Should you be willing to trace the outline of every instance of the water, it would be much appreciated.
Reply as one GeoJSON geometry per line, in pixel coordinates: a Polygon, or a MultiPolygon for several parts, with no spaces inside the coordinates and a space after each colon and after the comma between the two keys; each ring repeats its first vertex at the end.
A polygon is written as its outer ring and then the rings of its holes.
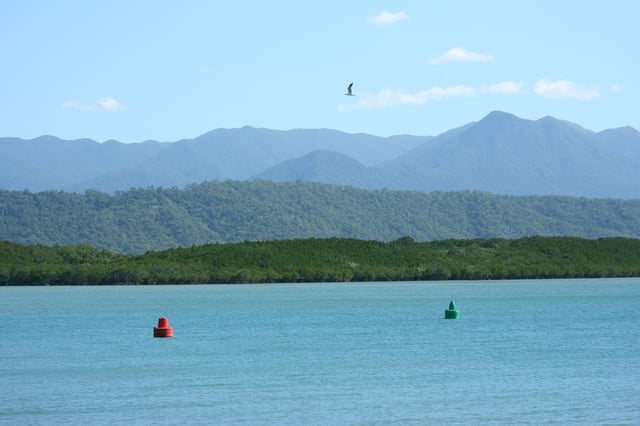
{"type": "Polygon", "coordinates": [[[14,425],[99,424],[295,424],[396,425],[461,424],[640,424],[640,279],[505,281],[341,284],[313,284],[120,287],[0,287],[0,424],[14,425]],[[153,339],[152,330],[160,316],[167,316],[176,336],[171,339],[153,339]],[[443,320],[444,311],[453,298],[462,314],[459,320],[443,320]]]}

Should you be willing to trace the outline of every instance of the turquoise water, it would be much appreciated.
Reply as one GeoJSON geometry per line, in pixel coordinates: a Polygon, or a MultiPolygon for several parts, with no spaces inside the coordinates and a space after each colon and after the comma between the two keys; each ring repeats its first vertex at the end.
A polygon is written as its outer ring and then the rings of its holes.
{"type": "Polygon", "coordinates": [[[640,424],[640,279],[634,279],[450,282],[343,284],[309,284],[122,287],[0,287],[0,390],[0,424],[14,425],[97,424],[332,424],[366,425],[493,424],[640,424]],[[171,339],[154,339],[151,333],[160,316],[167,316],[176,336],[171,339]],[[443,320],[444,311],[453,298],[462,314],[459,320],[443,320]]]}

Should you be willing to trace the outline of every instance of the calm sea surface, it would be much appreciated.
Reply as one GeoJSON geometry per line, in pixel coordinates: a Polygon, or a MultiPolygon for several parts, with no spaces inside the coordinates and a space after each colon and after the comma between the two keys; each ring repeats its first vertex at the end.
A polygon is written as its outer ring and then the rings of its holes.
{"type": "Polygon", "coordinates": [[[330,284],[76,287],[0,287],[0,425],[102,424],[181,424],[358,425],[583,424],[640,425],[640,279],[572,280],[330,284]],[[160,316],[167,316],[176,336],[171,339],[153,339],[153,328],[160,316]],[[453,298],[462,314],[459,320],[444,320],[444,310],[453,298]]]}

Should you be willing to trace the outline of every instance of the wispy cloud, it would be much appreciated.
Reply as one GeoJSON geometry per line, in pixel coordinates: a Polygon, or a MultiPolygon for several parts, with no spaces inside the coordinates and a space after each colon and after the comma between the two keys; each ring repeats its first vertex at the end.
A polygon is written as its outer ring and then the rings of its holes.
{"type": "Polygon", "coordinates": [[[409,105],[419,106],[431,101],[437,101],[453,97],[467,97],[479,95],[496,94],[504,94],[513,95],[522,93],[523,82],[514,81],[506,81],[487,86],[476,88],[465,85],[459,85],[448,87],[433,87],[428,89],[415,92],[409,92],[405,90],[386,88],[373,95],[366,95],[361,97],[355,102],[351,104],[343,104],[338,107],[338,111],[346,111],[375,108],[379,109],[396,106],[409,105]]]}
{"type": "Polygon", "coordinates": [[[489,93],[514,94],[520,94],[522,89],[523,85],[522,82],[508,81],[494,84],[489,87],[488,90],[489,93]]]}
{"type": "Polygon", "coordinates": [[[107,96],[96,101],[92,103],[83,103],[82,101],[75,99],[71,99],[64,102],[61,105],[62,108],[70,109],[74,109],[86,111],[116,112],[125,110],[124,105],[113,97],[107,96]]]}
{"type": "Polygon", "coordinates": [[[85,109],[80,101],[75,99],[71,99],[62,103],[61,106],[62,108],[75,109],[85,109]]]}
{"type": "Polygon", "coordinates": [[[385,10],[379,14],[375,16],[368,18],[367,23],[380,26],[386,26],[395,24],[410,17],[407,13],[402,11],[393,13],[385,10]]]}
{"type": "MultiPolygon", "coordinates": [[[[464,85],[459,85],[447,87],[435,87],[415,92],[411,92],[401,89],[386,88],[381,90],[376,94],[359,96],[354,103],[338,105],[338,112],[366,109],[382,109],[397,106],[420,106],[432,101],[437,101],[454,97],[486,96],[491,95],[512,95],[531,94],[531,91],[524,90],[524,83],[520,81],[504,81],[490,85],[475,87],[464,85]]],[[[568,80],[550,81],[546,79],[540,79],[534,84],[533,93],[537,95],[549,98],[572,98],[580,100],[590,100],[601,96],[595,87],[582,87],[568,80]]],[[[621,87],[614,84],[611,88],[612,92],[620,91],[621,87]]]]}
{"type": "Polygon", "coordinates": [[[97,104],[101,110],[105,111],[114,112],[123,110],[124,106],[117,100],[111,97],[105,97],[97,101],[97,104]]]}
{"type": "Polygon", "coordinates": [[[612,93],[618,93],[622,91],[622,86],[618,84],[613,84],[610,89],[612,93]]]}
{"type": "Polygon", "coordinates": [[[384,89],[376,94],[364,96],[353,104],[339,106],[337,110],[342,111],[375,108],[385,108],[400,105],[422,105],[433,100],[440,100],[444,98],[458,96],[472,96],[476,94],[477,90],[471,87],[461,85],[443,88],[439,87],[435,87],[425,90],[413,93],[408,92],[401,89],[384,89]]]}
{"type": "Polygon", "coordinates": [[[547,98],[571,98],[579,100],[589,100],[600,97],[600,94],[596,87],[585,87],[568,80],[563,80],[551,81],[547,79],[539,79],[534,86],[534,93],[547,98]]]}
{"type": "Polygon", "coordinates": [[[429,63],[437,65],[449,62],[489,62],[493,60],[493,56],[469,51],[463,48],[457,47],[458,48],[453,48],[444,53],[444,54],[437,57],[429,60],[429,63]]]}

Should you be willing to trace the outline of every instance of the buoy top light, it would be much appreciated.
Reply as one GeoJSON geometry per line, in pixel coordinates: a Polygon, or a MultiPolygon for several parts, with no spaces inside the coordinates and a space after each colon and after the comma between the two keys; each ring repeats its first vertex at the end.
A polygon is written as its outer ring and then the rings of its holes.
{"type": "Polygon", "coordinates": [[[459,318],[460,314],[459,311],[456,306],[455,302],[451,299],[449,306],[449,308],[445,310],[445,319],[455,319],[459,318]]]}

